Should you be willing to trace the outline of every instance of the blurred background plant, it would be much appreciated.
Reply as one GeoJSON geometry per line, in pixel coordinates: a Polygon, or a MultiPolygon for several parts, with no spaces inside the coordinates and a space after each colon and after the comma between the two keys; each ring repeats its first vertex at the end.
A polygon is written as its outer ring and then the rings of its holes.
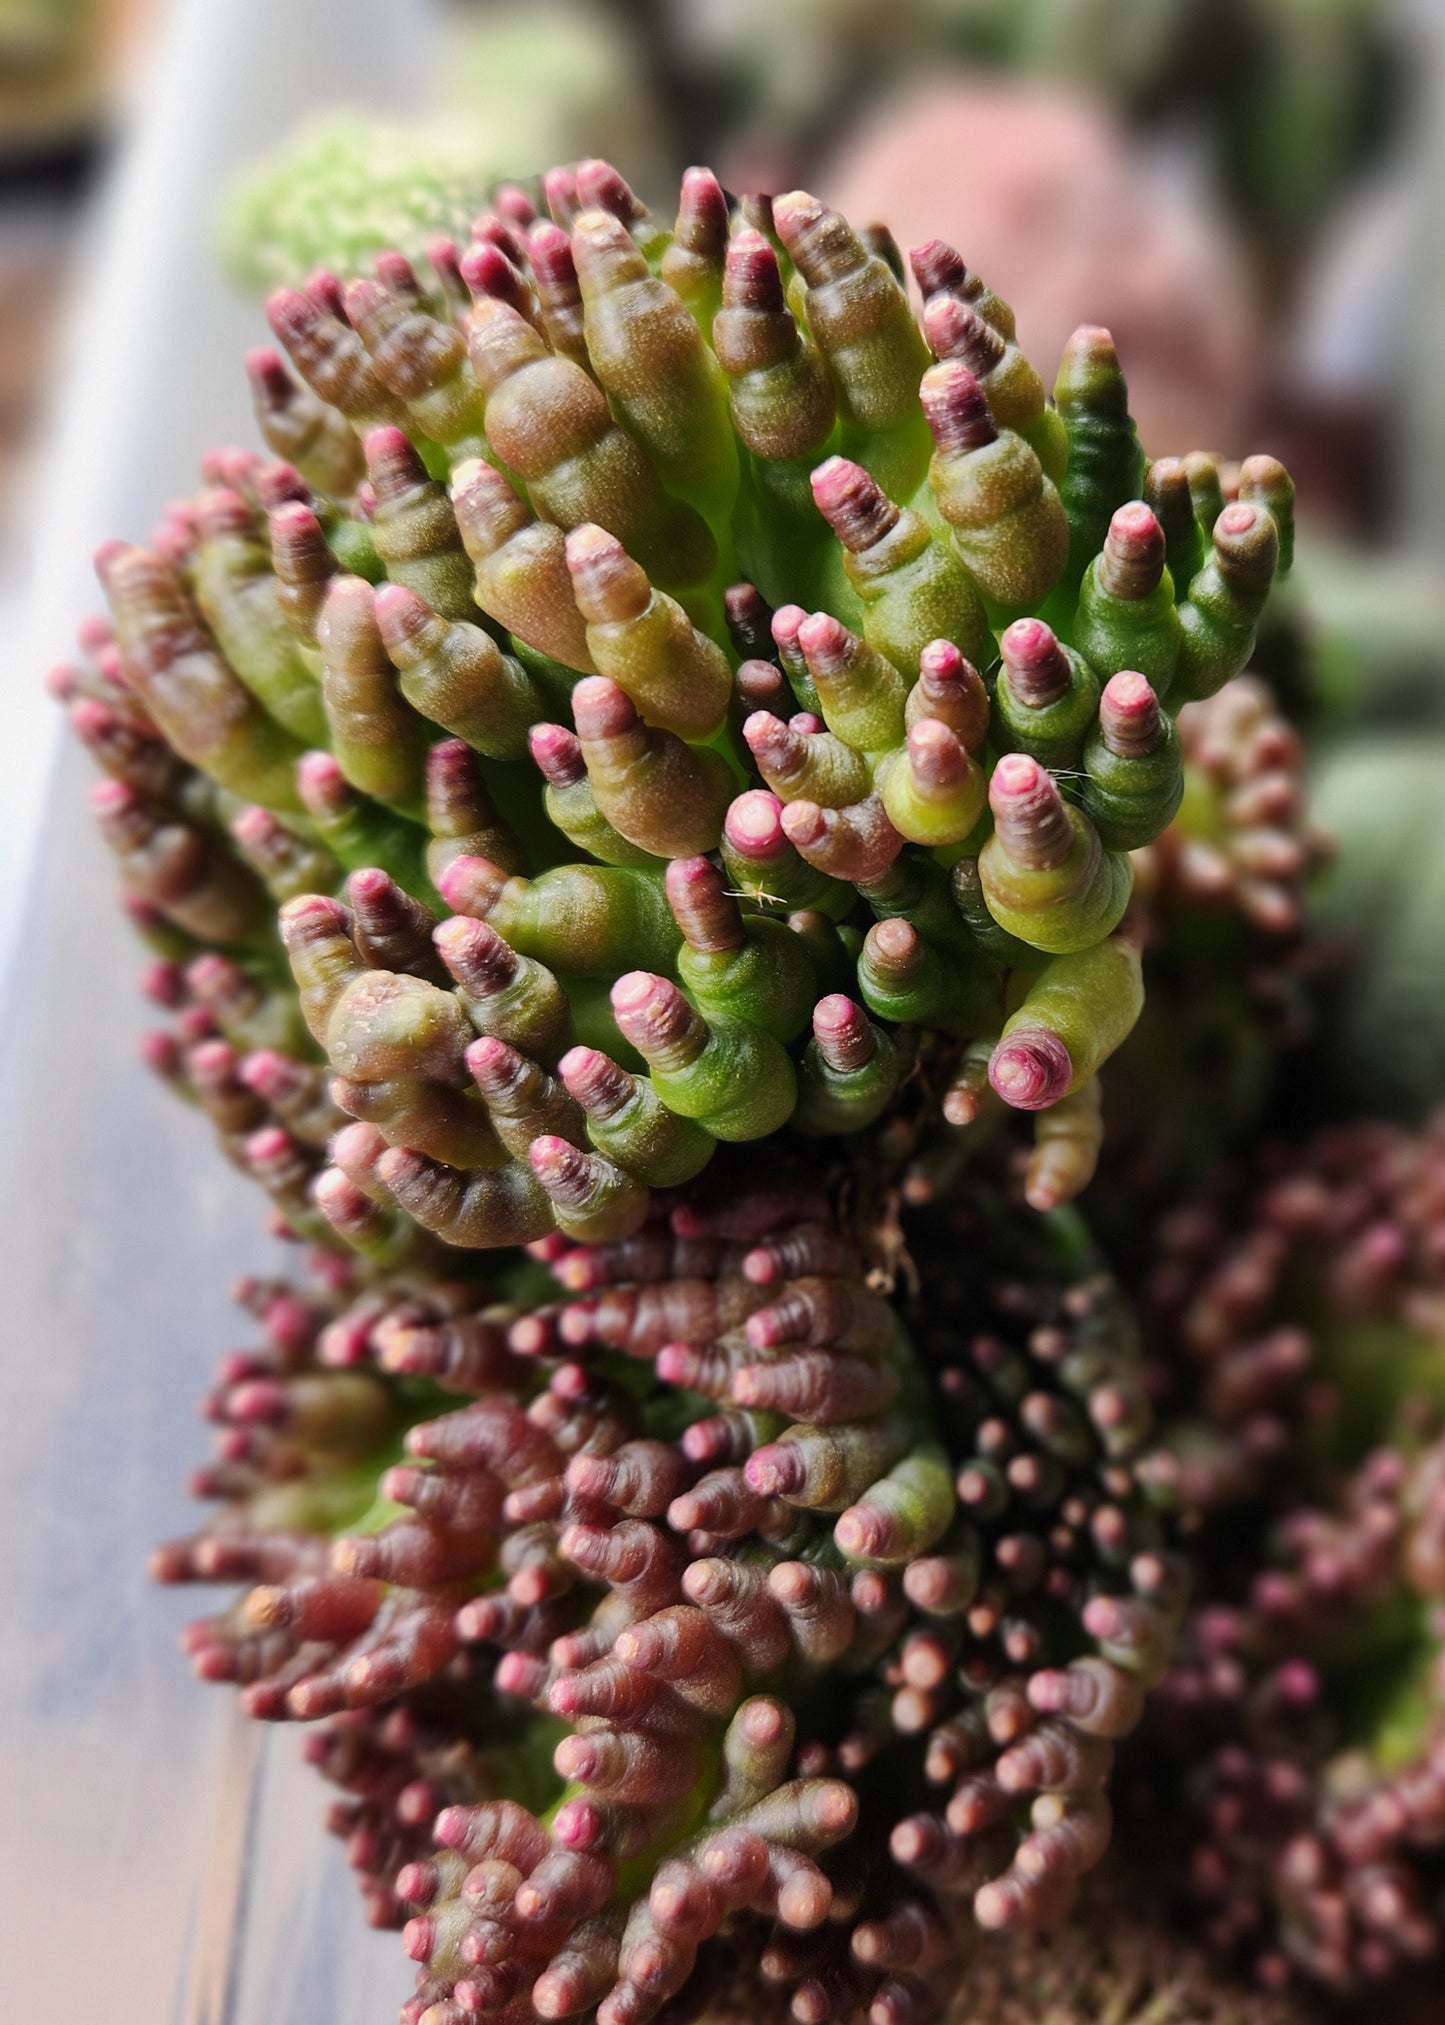
{"type": "Polygon", "coordinates": [[[106,0],[4,0],[0,7],[0,144],[8,164],[24,150],[48,150],[81,140],[104,106],[110,60],[126,11],[106,0]]]}
{"type": "Polygon", "coordinates": [[[113,125],[117,94],[151,8],[151,0],[0,0],[0,525],[33,435],[78,218],[113,125]]]}
{"type": "MultiPolygon", "coordinates": [[[[481,188],[575,153],[621,158],[642,193],[670,185],[688,162],[709,159],[738,187],[817,186],[844,208],[887,214],[899,230],[950,237],[1017,307],[1031,350],[1050,360],[1081,313],[1109,324],[1131,362],[1131,389],[1147,440],[1192,422],[1195,440],[1226,453],[1265,419],[1314,507],[1354,534],[1379,533],[1401,488],[1386,461],[1389,399],[1410,372],[1410,303],[1431,281],[1416,238],[1429,216],[1432,10],[1391,0],[901,0],[889,7],[834,0],[415,0],[438,43],[433,117],[410,132],[359,126],[317,86],[317,120],[294,143],[308,169],[297,197],[287,149],[255,172],[230,203],[222,234],[232,272],[255,288],[274,282],[282,256],[361,258],[348,199],[364,168],[394,199],[385,234],[393,244],[468,215],[481,188]]],[[[8,189],[109,130],[126,54],[166,0],[0,0],[0,166],[8,189]]],[[[17,313],[26,291],[11,287],[6,310],[17,313]]]]}

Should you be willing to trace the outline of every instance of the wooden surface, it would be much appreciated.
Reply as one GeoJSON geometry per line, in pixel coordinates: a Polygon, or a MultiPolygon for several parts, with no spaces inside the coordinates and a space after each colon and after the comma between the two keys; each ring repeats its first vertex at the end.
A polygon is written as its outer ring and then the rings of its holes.
{"type": "Polygon", "coordinates": [[[207,1452],[194,1403],[218,1354],[248,1337],[227,1293],[238,1271],[274,1268],[279,1250],[264,1237],[264,1199],[222,1162],[202,1121],[148,1079],[133,1051],[145,1014],[132,989],[140,953],[113,909],[113,872],[83,810],[89,765],[68,752],[46,790],[47,742],[36,686],[94,597],[87,555],[102,533],[143,534],[210,440],[252,440],[241,356],[266,334],[257,310],[229,296],[209,256],[210,221],[224,176],[326,96],[366,97],[403,112],[417,93],[424,8],[397,0],[180,0],[133,146],[94,230],[51,451],[32,495],[29,614],[5,628],[6,786],[0,795],[0,863],[15,929],[9,967],[0,908],[0,2012],[4,2025],[52,2025],[59,2018],[134,2025],[389,2025],[412,1978],[396,1937],[365,1929],[340,1845],[322,1832],[326,1788],[300,1761],[300,1733],[244,1725],[225,1691],[196,1684],[176,1647],[176,1631],[214,1592],[157,1590],[145,1575],[149,1548],[193,1523],[184,1476],[207,1452]]]}

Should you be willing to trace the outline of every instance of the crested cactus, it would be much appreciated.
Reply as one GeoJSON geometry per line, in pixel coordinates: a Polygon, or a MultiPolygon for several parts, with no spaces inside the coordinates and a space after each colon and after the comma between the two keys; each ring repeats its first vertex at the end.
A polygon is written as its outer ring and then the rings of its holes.
{"type": "MultiPolygon", "coordinates": [[[[803,194],[733,205],[705,171],[690,172],[669,234],[606,163],[586,162],[544,178],[549,220],[515,186],[427,271],[392,250],[370,278],[320,274],[268,304],[281,348],[250,359],[259,425],[275,458],[216,452],[199,499],[172,505],[148,549],[111,544],[99,559],[115,630],[74,688],[73,717],[107,772],[97,810],[133,891],[192,943],[240,963],[257,995],[286,993],[267,919],[274,902],[310,1033],[294,1060],[324,1059],[351,1113],[377,1125],[390,1149],[369,1171],[375,1210],[466,1246],[529,1242],[551,1228],[615,1237],[647,1216],[649,1176],[564,1092],[549,1100],[555,1132],[584,1157],[531,1160],[535,1104],[495,1133],[497,1060],[479,1094],[470,1044],[490,1037],[521,1053],[509,1076],[549,1079],[563,1049],[536,1055],[526,1017],[471,981],[477,965],[523,964],[528,990],[564,1005],[569,1038],[647,1085],[639,1099],[695,1150],[826,1116],[833,1131],[866,1130],[884,1102],[878,1068],[852,1111],[836,1077],[820,1110],[814,1009],[841,993],[888,1038],[867,1057],[947,1085],[960,1050],[987,1054],[991,1088],[1051,1132],[1138,1014],[1128,856],[1164,832],[1184,790],[1177,707],[1237,675],[1291,527],[1288,482],[1268,458],[1243,466],[1230,504],[1208,458],[1144,470],[1108,333],[1082,330],[1066,355],[1053,408],[998,303],[939,241],[917,250],[921,329],[896,273],[840,216],[803,194]],[[361,910],[407,917],[386,947],[339,902],[345,874],[370,881],[361,910]]],[[[293,1144],[284,1188],[302,1196],[325,1162],[293,1144]]],[[[331,1169],[303,1216],[352,1200],[331,1169]]]]}
{"type": "Polygon", "coordinates": [[[719,1969],[718,1931],[810,2015],[916,2015],[919,1973],[956,1962],[971,1930],[1032,1929],[1057,1916],[1108,1843],[1110,1760],[1167,1662],[1184,1597],[1183,1567],[1167,1540],[1168,1472],[1151,1453],[1137,1346],[1117,1296],[1069,1231],[1028,1233],[985,1189],[951,1205],[947,1235],[987,1264],[936,1272],[900,1312],[860,1277],[858,1243],[817,1178],[784,1169],[763,1182],[713,1168],[706,1188],[620,1241],[574,1245],[554,1234],[492,1284],[332,1270],[333,1288],[247,1287],[265,1342],[226,1361],[210,1404],[221,1457],[195,1484],[219,1509],[207,1528],[157,1555],[162,1579],[242,1582],[241,1600],[185,1635],[199,1675],[234,1682],[253,1716],[328,1720],[313,1757],[359,1800],[339,1813],[373,1920],[396,1926],[421,1967],[417,2019],[496,2013],[649,2017],[685,1986],[700,2001],[719,1969]]]}
{"type": "Polygon", "coordinates": [[[335,1809],[374,1921],[400,1927],[420,1974],[407,2025],[594,2015],[604,2025],[700,2013],[761,1978],[805,2025],[867,2011],[877,2025],[921,2022],[984,1933],[1025,1934],[1059,1919],[1110,1840],[1113,1755],[1168,1666],[1189,1590],[1129,1308],[1068,1204],[1092,1179],[1102,1143],[1101,1075],[1145,1003],[1141,957],[1213,780],[1255,925],[1308,865],[1249,845],[1256,829],[1297,819],[1266,791],[1279,759],[1237,680],[1292,530],[1289,484],[1274,461],[1143,463],[1109,334],[1080,331],[1049,403],[1002,303],[939,241],[914,251],[921,322],[888,249],[806,194],[735,200],[693,169],[669,231],[600,160],[501,191],[470,240],[277,289],[249,372],[267,456],[222,449],[143,546],[109,542],[96,559],[110,609],[51,683],[101,770],[94,809],[152,956],[144,989],[166,1017],[145,1051],[271,1197],[276,1230],[313,1248],[315,1287],[250,1286],[265,1343],[226,1362],[209,1403],[221,1454],[196,1482],[216,1518],[157,1557],[162,1579],[240,1582],[242,1599],[186,1635],[193,1663],[265,1719],[321,1720],[310,1755],[348,1796],[335,1809]],[[1032,1114],[1021,1176],[999,1121],[1032,1114]]]}

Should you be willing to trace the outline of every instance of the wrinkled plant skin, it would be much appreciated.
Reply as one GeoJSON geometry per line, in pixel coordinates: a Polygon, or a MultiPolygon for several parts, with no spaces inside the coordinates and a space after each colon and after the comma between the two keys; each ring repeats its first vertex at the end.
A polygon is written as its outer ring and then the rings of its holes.
{"type": "Polygon", "coordinates": [[[1154,1444],[1135,1321],[1069,1204],[1093,1177],[1103,1137],[1100,1072],[1139,1018],[1142,950],[1213,904],[1271,933],[1312,861],[1267,697],[1238,681],[1292,534],[1292,488],[1274,459],[1144,461],[1109,333],[1076,332],[1048,400],[1003,303],[938,240],[912,251],[918,318],[896,247],[802,194],[736,200],[690,169],[669,231],[602,161],[499,190],[470,238],[277,291],[248,369],[268,455],[223,448],[142,545],[107,543],[96,562],[110,608],[51,682],[101,771],[93,806],[152,957],[144,988],[166,1017],[144,1049],[270,1197],[276,1231],[311,1248],[311,1278],[245,1288],[264,1341],[226,1360],[208,1404],[219,1455],[196,1481],[215,1518],[157,1556],[162,1580],[239,1582],[240,1599],[186,1633],[192,1663],[262,1719],[305,1721],[373,1921],[399,1926],[420,1974],[405,2025],[586,2016],[614,2025],[776,2003],[801,2024],[923,2021],[975,1950],[1058,1922],[1110,1841],[1113,1756],[1168,1666],[1189,1593],[1175,1517],[1180,1471],[1154,1444]],[[1199,881],[1209,847],[1235,882],[1199,881]],[[1027,1113],[1031,1148],[999,1128],[1027,1113]]]}
{"type": "Polygon", "coordinates": [[[955,1201],[919,1256],[959,1259],[893,1305],[857,1274],[862,1247],[826,1190],[796,1167],[761,1183],[715,1167],[705,1187],[615,1245],[545,1244],[553,1298],[487,1285],[331,1273],[336,1291],[302,1298],[277,1285],[245,1289],[265,1344],[226,1361],[211,1402],[221,1456],[196,1487],[219,1504],[211,1524],[157,1556],[162,1578],[248,1583],[237,1604],[185,1634],[198,1674],[235,1683],[253,1716],[326,1721],[309,1755],[353,1797],[335,1813],[374,1921],[399,1925],[422,1970],[414,2016],[650,2016],[681,1991],[691,2007],[740,1951],[807,2016],[914,2017],[975,1933],[1056,1922],[1110,1838],[1110,1762],[1168,1659],[1186,1587],[1163,1512],[1173,1492],[1167,1464],[1151,1454],[1135,1333],[1078,1225],[1030,1217],[981,1185],[955,1201]]]}

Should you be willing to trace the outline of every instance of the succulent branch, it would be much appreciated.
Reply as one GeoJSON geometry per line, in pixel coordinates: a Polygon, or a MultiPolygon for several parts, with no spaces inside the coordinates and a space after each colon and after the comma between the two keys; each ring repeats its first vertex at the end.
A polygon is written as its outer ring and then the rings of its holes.
{"type": "Polygon", "coordinates": [[[195,1484],[215,1517],[157,1557],[162,1579],[239,1582],[240,1599],[186,1634],[193,1663],[263,1719],[307,1720],[373,1920],[399,1926],[421,1973],[407,2025],[694,2016],[766,1985],[800,2024],[920,2025],[981,1940],[1056,1923],[1110,1840],[1113,1757],[1169,1663],[1189,1592],[1133,1320],[1068,1204],[1092,1179],[1104,1132],[1100,1076],[1144,1004],[1141,951],[1188,889],[1191,827],[1220,818],[1241,912],[1275,932],[1311,859],[1264,700],[1238,680],[1291,535],[1291,490],[1273,460],[1144,462],[1109,333],[1077,333],[1049,401],[1003,303],[940,241],[914,250],[915,316],[895,247],[803,193],[734,199],[690,169],[671,229],[593,159],[497,191],[470,234],[276,290],[248,369],[266,454],[220,449],[143,545],[108,542],[96,560],[110,609],[51,683],[101,770],[94,810],[152,957],[144,987],[166,1020],[144,1049],[272,1198],[275,1228],[313,1248],[314,1287],[249,1286],[263,1344],[227,1360],[208,1403],[220,1453],[195,1484]],[[1012,1112],[1033,1120],[1020,1202],[990,1139],[1012,1112]]]}
{"type": "MultiPolygon", "coordinates": [[[[249,370],[270,460],[236,449],[207,458],[207,492],[169,507],[148,548],[109,544],[98,559],[114,627],[70,683],[72,720],[107,774],[96,810],[136,901],[184,954],[215,953],[243,972],[213,1030],[244,1051],[288,992],[269,919],[276,906],[311,1037],[268,1035],[296,1089],[324,1057],[334,1101],[386,1139],[361,1180],[333,1167],[253,1090],[249,1107],[225,1083],[199,1011],[158,1060],[188,1085],[301,1230],[389,1244],[414,1223],[462,1247],[528,1242],[549,1229],[611,1237],[648,1215],[648,1189],[677,1163],[546,1089],[567,1039],[602,1055],[687,1159],[802,1118],[810,1130],[866,1131],[919,1048],[939,1041],[987,1056],[992,1091],[1039,1118],[1042,1203],[1083,1186],[1099,1131],[1076,1127],[1080,1099],[1140,1005],[1126,910],[1133,852],[1167,829],[1184,789],[1177,707],[1237,675],[1290,530],[1289,483],[1271,459],[1251,459],[1226,493],[1208,458],[1144,470],[1109,334],[1084,328],[1068,347],[1052,407],[1003,307],[940,242],[916,250],[922,327],[894,270],[843,218],[804,194],[733,204],[705,171],[689,171],[674,232],[655,221],[609,165],[588,161],[544,178],[548,219],[514,186],[475,221],[468,251],[379,255],[374,276],[318,273],[268,304],[280,350],[253,353],[249,370]],[[841,996],[880,1042],[849,1072],[830,1067],[816,1009],[841,996]],[[541,1054],[524,998],[555,1005],[541,1054]],[[531,1160],[539,1134],[575,1148],[531,1160]]],[[[1240,874],[1242,898],[1262,907],[1280,881],[1255,842],[1240,874]]]]}
{"type": "Polygon", "coordinates": [[[356,1798],[338,1814],[374,1920],[399,1925],[421,1972],[417,2018],[509,2011],[641,2019],[708,1981],[708,1942],[720,1932],[811,2015],[917,2015],[919,1972],[941,1972],[975,1930],[1034,1928],[1058,1917],[1109,1841],[1112,1755],[1167,1661],[1185,1590],[1160,1505],[1135,1340],[1117,1295],[1064,1234],[1033,1232],[985,1192],[952,1207],[948,1236],[981,1263],[927,1277],[903,1314],[859,1273],[864,1250],[816,1179],[781,1168],[767,1182],[713,1168],[706,1189],[610,1244],[546,1239],[495,1285],[333,1271],[333,1290],[245,1289],[265,1341],[226,1360],[208,1404],[220,1455],[194,1486],[217,1507],[207,1528],[157,1555],[162,1579],[241,1582],[241,1599],[185,1635],[198,1674],[235,1683],[253,1716],[328,1721],[311,1755],[356,1798]]]}

